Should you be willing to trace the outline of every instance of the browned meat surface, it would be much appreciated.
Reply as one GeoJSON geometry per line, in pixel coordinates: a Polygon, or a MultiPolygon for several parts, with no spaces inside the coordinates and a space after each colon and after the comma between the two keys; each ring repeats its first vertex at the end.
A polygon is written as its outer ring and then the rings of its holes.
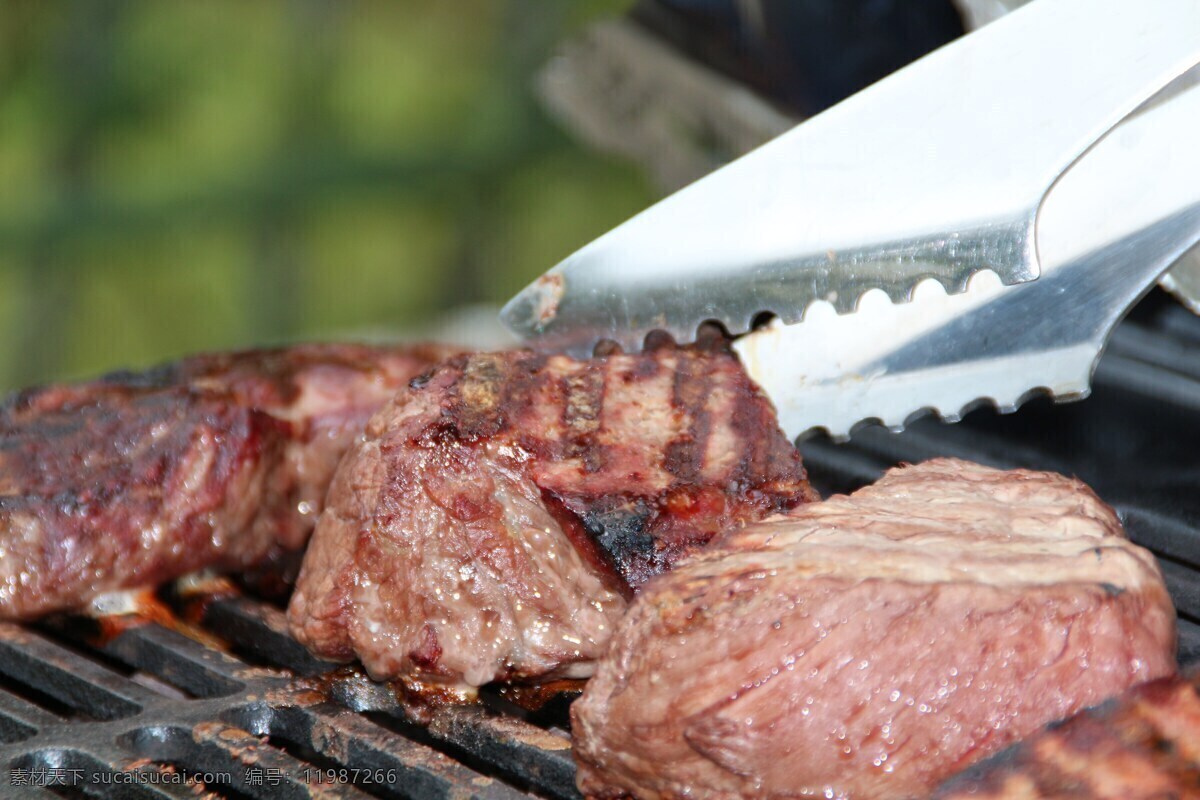
{"type": "Polygon", "coordinates": [[[1134,688],[1119,699],[1043,732],[953,778],[934,794],[935,800],[1155,800],[1200,798],[1200,672],[1188,678],[1166,678],[1134,688]]]}
{"type": "Polygon", "coordinates": [[[418,345],[383,347],[344,343],[313,343],[279,349],[203,355],[182,360],[159,370],[168,382],[231,393],[244,406],[260,409],[287,423],[288,441],[285,447],[284,467],[293,477],[296,487],[296,505],[307,521],[302,535],[305,540],[316,522],[335,469],[342,455],[362,432],[369,418],[411,380],[434,364],[457,353],[453,348],[436,345],[418,345]]]}
{"type": "Polygon", "coordinates": [[[34,423],[7,428],[0,436],[0,618],[19,619],[82,606],[102,592],[157,583],[206,566],[247,566],[274,553],[279,544],[294,546],[302,542],[302,521],[294,509],[276,501],[290,495],[291,485],[277,468],[285,443],[280,424],[262,412],[241,407],[226,396],[177,388],[161,390],[115,390],[100,392],[94,404],[41,412],[34,423]]]}
{"type": "Polygon", "coordinates": [[[96,381],[31,389],[11,397],[0,410],[0,618],[19,619],[79,607],[103,592],[152,585],[203,567],[244,568],[304,544],[313,526],[336,463],[374,411],[442,351],[436,348],[376,348],[354,345],[303,345],[277,350],[198,356],[145,372],[112,374],[96,381]]]}
{"type": "Polygon", "coordinates": [[[1026,471],[1003,472],[952,459],[894,469],[873,486],[723,535],[697,556],[649,583],[633,603],[581,699],[572,708],[579,787],[588,797],[691,798],[789,797],[902,798],[924,795],[949,775],[1052,722],[1140,683],[1174,671],[1174,613],[1153,556],[1128,542],[1114,513],[1080,482],[1057,475],[1026,471]]]}
{"type": "Polygon", "coordinates": [[[398,677],[462,689],[495,680],[587,675],[625,607],[628,591],[727,527],[791,508],[814,497],[793,446],[777,428],[772,408],[727,350],[664,348],[638,355],[617,354],[585,361],[515,352],[455,358],[413,384],[369,423],[366,437],[340,465],[288,611],[293,634],[323,657],[345,660],[358,656],[375,678],[398,677]]]}

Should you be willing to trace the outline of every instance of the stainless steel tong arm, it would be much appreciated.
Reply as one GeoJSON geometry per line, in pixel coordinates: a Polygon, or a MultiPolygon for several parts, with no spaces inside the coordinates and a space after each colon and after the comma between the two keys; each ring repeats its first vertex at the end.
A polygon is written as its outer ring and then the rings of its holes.
{"type": "Polygon", "coordinates": [[[1200,239],[1200,86],[1193,87],[1129,120],[1089,151],[1049,192],[1039,217],[1037,242],[1043,273],[1036,281],[1005,287],[993,276],[979,276],[964,294],[948,295],[935,285],[921,285],[910,303],[894,304],[877,292],[867,296],[857,314],[815,313],[796,325],[774,325],[741,338],[735,345],[749,371],[776,403],[783,427],[793,436],[819,427],[843,438],[861,421],[874,420],[899,430],[915,415],[931,410],[952,421],[981,401],[1011,412],[1029,395],[1043,391],[1061,400],[1087,396],[1091,377],[1113,327],[1169,266],[1200,239]]]}
{"type": "Polygon", "coordinates": [[[1042,271],[1034,235],[1038,209],[1048,189],[1075,160],[1148,97],[1200,60],[1200,0],[1040,0],[933,53],[654,206],[578,251],[515,297],[502,312],[505,323],[536,346],[585,353],[601,338],[635,348],[648,331],[660,328],[688,341],[703,320],[721,320],[733,334],[745,331],[762,311],[796,323],[814,302],[827,301],[839,312],[853,311],[864,291],[879,289],[895,301],[908,300],[915,285],[929,278],[958,293],[979,270],[993,270],[1005,285],[1030,281],[1042,271]]]}

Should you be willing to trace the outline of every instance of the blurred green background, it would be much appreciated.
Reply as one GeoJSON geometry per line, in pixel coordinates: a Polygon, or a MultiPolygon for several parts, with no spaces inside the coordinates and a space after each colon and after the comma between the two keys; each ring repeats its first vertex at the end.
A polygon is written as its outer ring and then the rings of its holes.
{"type": "Polygon", "coordinates": [[[86,2],[7,2],[0,18],[0,362],[0,389],[149,364],[193,351],[325,338],[362,338],[418,329],[455,306],[501,301],[566,254],[651,202],[651,187],[633,167],[586,152],[545,116],[533,97],[531,78],[562,38],[598,16],[619,13],[624,0],[487,0],[352,2],[326,0],[86,2]]]}

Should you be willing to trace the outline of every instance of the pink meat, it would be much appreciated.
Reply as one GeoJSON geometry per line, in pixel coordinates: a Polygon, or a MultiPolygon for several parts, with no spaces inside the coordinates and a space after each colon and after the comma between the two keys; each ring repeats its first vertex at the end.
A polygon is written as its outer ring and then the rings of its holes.
{"type": "Polygon", "coordinates": [[[630,608],[583,696],[572,708],[580,790],[589,797],[688,798],[903,798],[921,796],[949,775],[1058,719],[1175,669],[1174,612],[1152,555],[1126,540],[1116,515],[1079,481],[1041,472],[993,470],[953,459],[894,469],[869,488],[726,534],[697,556],[649,583],[630,608]]]}

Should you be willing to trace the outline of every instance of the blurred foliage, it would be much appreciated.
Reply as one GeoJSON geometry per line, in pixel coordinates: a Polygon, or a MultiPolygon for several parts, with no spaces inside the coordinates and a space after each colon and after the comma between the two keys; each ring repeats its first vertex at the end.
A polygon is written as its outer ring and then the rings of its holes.
{"type": "Polygon", "coordinates": [[[454,305],[501,301],[566,254],[646,205],[651,191],[633,168],[587,153],[547,120],[532,97],[531,78],[559,40],[598,15],[619,13],[627,2],[592,0],[558,3],[511,0],[352,2],[321,0],[168,2],[79,0],[65,3],[8,2],[0,19],[0,360],[0,389],[146,364],[193,351],[416,328],[454,305]]]}

